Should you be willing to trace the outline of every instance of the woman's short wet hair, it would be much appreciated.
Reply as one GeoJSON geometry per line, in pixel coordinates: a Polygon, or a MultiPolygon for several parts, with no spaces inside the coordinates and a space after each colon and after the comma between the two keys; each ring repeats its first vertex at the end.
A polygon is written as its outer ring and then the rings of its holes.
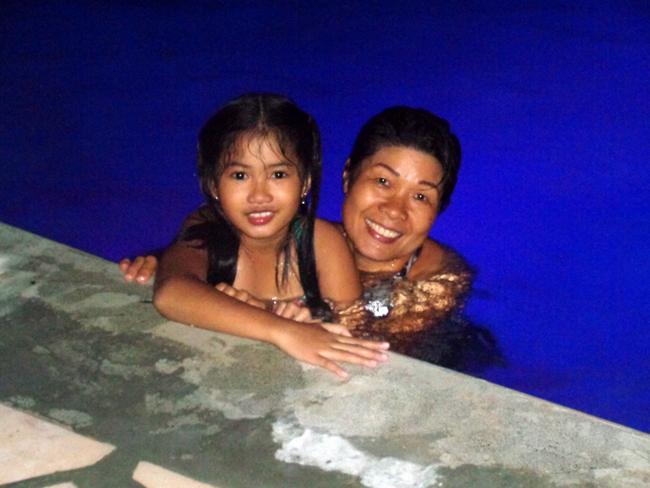
{"type": "Polygon", "coordinates": [[[387,109],[372,117],[362,128],[356,139],[346,165],[345,182],[350,189],[362,170],[363,162],[383,148],[392,146],[410,148],[432,156],[440,163],[443,173],[441,184],[438,214],[449,205],[456,183],[461,160],[461,148],[457,138],[450,130],[449,122],[424,109],[401,106],[396,106],[387,109]]]}

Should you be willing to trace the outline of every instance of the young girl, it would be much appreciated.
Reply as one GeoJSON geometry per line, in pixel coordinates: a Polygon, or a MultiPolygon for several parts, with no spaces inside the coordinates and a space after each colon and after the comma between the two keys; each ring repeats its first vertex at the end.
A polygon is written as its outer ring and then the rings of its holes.
{"type": "Polygon", "coordinates": [[[171,320],[221,332],[270,342],[298,359],[327,369],[345,378],[347,374],[335,361],[343,361],[373,367],[387,358],[382,351],[389,345],[330,332],[320,325],[301,322],[287,317],[304,319],[304,312],[296,313],[296,303],[305,304],[316,318],[329,318],[329,304],[344,307],[357,300],[361,292],[358,273],[345,239],[334,226],[315,217],[321,174],[320,135],[314,119],[284,97],[267,93],[241,96],[222,107],[205,125],[199,135],[197,171],[206,204],[187,219],[177,239],[166,251],[160,263],[154,286],[154,304],[160,313],[171,320]],[[270,305],[260,309],[258,299],[270,305]],[[326,273],[322,263],[328,263],[326,273]]]}

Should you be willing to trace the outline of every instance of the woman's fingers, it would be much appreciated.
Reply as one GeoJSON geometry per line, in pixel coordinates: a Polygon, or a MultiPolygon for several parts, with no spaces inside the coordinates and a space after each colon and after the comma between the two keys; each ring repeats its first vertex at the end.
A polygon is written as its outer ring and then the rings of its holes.
{"type": "Polygon", "coordinates": [[[124,273],[124,279],[127,281],[131,281],[136,280],[137,282],[144,283],[148,281],[155,272],[157,265],[157,258],[153,256],[138,256],[132,261],[128,259],[124,259],[119,262],[119,267],[124,273]]]}
{"type": "Polygon", "coordinates": [[[136,274],[136,280],[142,283],[147,282],[153,275],[157,267],[157,258],[154,256],[146,256],[142,264],[136,274]]]}
{"type": "Polygon", "coordinates": [[[144,262],[144,256],[138,256],[132,261],[125,259],[120,262],[120,267],[124,272],[124,279],[128,281],[133,281],[136,277],[141,267],[144,262]]]}

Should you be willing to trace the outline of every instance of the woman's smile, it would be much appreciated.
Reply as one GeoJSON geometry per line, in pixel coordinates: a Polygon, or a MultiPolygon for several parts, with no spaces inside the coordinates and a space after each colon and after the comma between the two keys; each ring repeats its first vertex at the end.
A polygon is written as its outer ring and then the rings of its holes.
{"type": "Polygon", "coordinates": [[[367,225],[370,233],[375,236],[375,238],[386,243],[392,243],[402,235],[401,233],[383,226],[369,219],[364,219],[367,225]]]}

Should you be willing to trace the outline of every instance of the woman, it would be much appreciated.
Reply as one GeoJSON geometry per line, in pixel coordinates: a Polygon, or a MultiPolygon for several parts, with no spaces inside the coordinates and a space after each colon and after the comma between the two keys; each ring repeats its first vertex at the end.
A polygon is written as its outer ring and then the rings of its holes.
{"type": "MultiPolygon", "coordinates": [[[[364,303],[358,307],[341,312],[339,320],[351,330],[353,336],[389,341],[392,350],[455,369],[464,370],[502,362],[490,332],[473,326],[462,318],[461,312],[472,283],[473,273],[466,261],[451,249],[427,237],[436,218],[449,204],[457,179],[461,154],[459,140],[449,131],[449,123],[425,110],[407,107],[392,107],[371,118],[361,129],[345,166],[343,178],[345,196],[341,228],[354,254],[355,262],[361,274],[364,291],[364,303]]],[[[155,270],[156,259],[139,257],[132,263],[126,259],[120,263],[127,280],[147,281],[155,270]]]]}

